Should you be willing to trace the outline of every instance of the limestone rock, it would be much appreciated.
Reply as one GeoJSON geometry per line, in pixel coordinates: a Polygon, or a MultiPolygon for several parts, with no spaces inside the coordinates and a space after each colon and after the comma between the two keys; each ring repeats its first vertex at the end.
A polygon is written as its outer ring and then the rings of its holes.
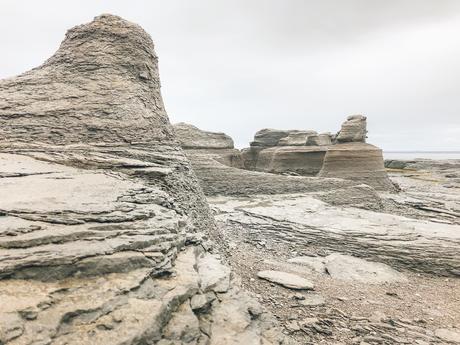
{"type": "Polygon", "coordinates": [[[436,336],[442,340],[447,342],[456,344],[460,344],[460,332],[448,329],[437,329],[435,332],[435,336],[436,336]]]}
{"type": "Polygon", "coordinates": [[[401,273],[397,271],[385,264],[377,262],[373,262],[347,255],[336,253],[323,257],[300,257],[289,259],[288,262],[307,266],[316,271],[322,273],[328,273],[334,279],[349,281],[353,281],[370,284],[378,284],[396,282],[407,282],[407,278],[401,273]]]}
{"type": "Polygon", "coordinates": [[[351,115],[347,119],[342,125],[341,129],[337,135],[336,139],[338,143],[353,142],[366,142],[367,126],[366,117],[362,115],[351,115]]]}
{"type": "Polygon", "coordinates": [[[211,132],[202,130],[192,125],[184,123],[178,123],[173,125],[174,130],[182,148],[185,149],[234,149],[234,144],[232,138],[224,133],[211,132]]]}
{"type": "Polygon", "coordinates": [[[272,147],[278,145],[280,139],[287,137],[290,133],[295,131],[284,130],[270,129],[264,129],[257,131],[254,137],[254,141],[250,143],[250,147],[258,147],[260,146],[265,147],[272,147]]]}
{"type": "Polygon", "coordinates": [[[275,271],[267,270],[258,272],[257,276],[262,279],[272,282],[291,289],[300,290],[313,290],[314,287],[312,283],[306,279],[294,274],[284,272],[280,271],[275,271]]]}
{"type": "Polygon", "coordinates": [[[317,132],[313,131],[300,131],[296,132],[292,132],[286,137],[280,139],[278,143],[278,146],[305,146],[309,137],[316,135],[317,135],[317,132]]]}
{"type": "Polygon", "coordinates": [[[382,150],[372,145],[360,142],[349,142],[351,143],[338,144],[329,146],[325,156],[323,166],[318,176],[323,177],[331,177],[347,179],[370,185],[376,189],[381,190],[395,191],[395,187],[389,179],[383,164],[383,159],[382,150]]]}
{"type": "Polygon", "coordinates": [[[332,137],[330,133],[321,133],[323,134],[309,135],[306,144],[308,146],[327,146],[332,144],[332,137]]]}
{"type": "MultiPolygon", "coordinates": [[[[191,309],[191,298],[206,289],[221,295],[215,306],[235,299],[227,268],[211,260],[198,262],[198,247],[189,244],[199,242],[203,231],[210,235],[214,232],[214,222],[205,198],[187,158],[178,144],[162,103],[156,57],[150,37],[138,26],[113,15],[102,15],[90,23],[71,29],[57,52],[41,66],[14,78],[0,81],[0,192],[8,197],[0,198],[0,344],[153,344],[213,342],[213,335],[203,333],[202,322],[191,309]]],[[[250,319],[249,326],[260,338],[270,340],[280,335],[275,322],[266,314],[266,321],[250,319]]],[[[199,316],[212,320],[216,311],[211,308],[199,316]]]]}
{"type": "Polygon", "coordinates": [[[258,156],[255,170],[260,171],[274,173],[280,173],[293,172],[300,175],[307,176],[313,176],[317,175],[323,166],[323,162],[326,152],[326,148],[315,146],[283,146],[279,147],[268,148],[261,151],[258,156]]]}

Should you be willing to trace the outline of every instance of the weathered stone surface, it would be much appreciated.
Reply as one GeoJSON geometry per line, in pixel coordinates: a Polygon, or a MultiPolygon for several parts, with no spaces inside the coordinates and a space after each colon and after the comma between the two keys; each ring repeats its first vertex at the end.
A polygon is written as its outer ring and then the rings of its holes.
{"type": "Polygon", "coordinates": [[[314,286],[310,281],[297,275],[280,271],[275,271],[267,270],[258,272],[257,276],[262,279],[278,284],[291,289],[300,290],[313,290],[314,286]]]}
{"type": "Polygon", "coordinates": [[[365,142],[366,138],[367,130],[367,118],[362,115],[351,115],[347,119],[342,125],[341,129],[337,135],[336,139],[338,143],[351,142],[365,142]]]}
{"type": "Polygon", "coordinates": [[[407,278],[401,273],[382,263],[376,262],[372,262],[351,256],[334,253],[325,258],[325,268],[332,278],[349,281],[355,281],[363,283],[376,284],[396,282],[408,282],[407,278]]]}
{"type": "Polygon", "coordinates": [[[318,146],[282,146],[278,147],[268,148],[261,151],[258,156],[255,170],[260,171],[274,173],[284,173],[291,172],[305,176],[314,176],[318,174],[322,167],[326,149],[318,146]]]}
{"type": "Polygon", "coordinates": [[[256,147],[272,147],[278,145],[280,139],[286,137],[291,133],[296,131],[285,130],[269,129],[263,129],[256,132],[254,137],[254,141],[250,143],[251,147],[255,146],[256,147]]]}
{"type": "Polygon", "coordinates": [[[330,145],[325,156],[323,166],[318,176],[321,177],[334,177],[347,179],[367,184],[379,190],[385,190],[394,191],[395,187],[389,179],[384,167],[383,161],[382,150],[372,145],[359,142],[330,145]]]}
{"type": "MultiPolygon", "coordinates": [[[[214,233],[214,220],[188,160],[177,142],[162,103],[156,57],[150,37],[138,26],[115,16],[103,15],[91,22],[71,29],[57,52],[41,66],[14,78],[0,81],[0,191],[4,197],[0,198],[0,343],[11,345],[34,344],[193,344],[216,343],[214,334],[203,331],[202,319],[212,320],[219,305],[229,300],[236,304],[245,293],[236,291],[229,278],[229,269],[215,259],[206,259],[196,245],[203,236],[197,232],[214,233]],[[202,287],[212,294],[219,293],[219,301],[210,298],[214,307],[200,311],[200,320],[191,309],[191,298],[203,292],[202,287]]],[[[248,325],[259,337],[268,343],[281,336],[275,322],[266,314],[264,321],[250,319],[248,325]]]]}
{"type": "Polygon", "coordinates": [[[456,344],[460,344],[460,332],[448,329],[437,329],[435,332],[435,336],[436,336],[442,340],[447,342],[456,344]]]}
{"type": "Polygon", "coordinates": [[[306,144],[308,146],[327,146],[332,144],[332,137],[330,133],[321,133],[323,134],[312,135],[308,136],[308,138],[306,144]]]}
{"type": "Polygon", "coordinates": [[[278,143],[278,146],[305,146],[309,137],[310,138],[311,137],[318,134],[314,131],[297,131],[299,132],[294,132],[290,133],[287,137],[281,138],[278,143]]]}
{"type": "Polygon", "coordinates": [[[174,130],[182,148],[185,149],[234,149],[234,144],[232,138],[224,133],[220,133],[205,131],[198,128],[192,125],[184,123],[178,123],[173,125],[174,130]]]}

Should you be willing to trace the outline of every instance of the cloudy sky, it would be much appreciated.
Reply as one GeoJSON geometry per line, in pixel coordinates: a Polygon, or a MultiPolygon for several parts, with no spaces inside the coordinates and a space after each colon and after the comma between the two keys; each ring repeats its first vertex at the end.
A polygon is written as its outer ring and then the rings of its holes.
{"type": "Polygon", "coordinates": [[[152,36],[159,56],[163,95],[171,122],[187,121],[207,130],[224,131],[233,137],[237,146],[246,147],[256,130],[263,128],[306,129],[336,132],[347,115],[364,114],[368,116],[369,141],[388,150],[460,150],[460,0],[166,0],[81,0],[77,1],[47,0],[0,0],[0,78],[13,76],[40,64],[57,49],[67,29],[75,25],[91,21],[93,17],[102,13],[116,14],[141,25],[152,36]]]}

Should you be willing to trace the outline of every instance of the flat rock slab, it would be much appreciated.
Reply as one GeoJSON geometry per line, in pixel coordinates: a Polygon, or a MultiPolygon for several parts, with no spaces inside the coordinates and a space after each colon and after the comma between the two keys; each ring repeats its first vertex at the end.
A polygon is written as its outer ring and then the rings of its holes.
{"type": "Polygon", "coordinates": [[[332,254],[327,257],[326,264],[326,271],[335,279],[350,281],[355,281],[364,283],[375,284],[390,282],[407,282],[407,278],[401,273],[387,265],[382,263],[368,261],[348,255],[336,254],[332,254]]]}
{"type": "Polygon", "coordinates": [[[298,290],[314,290],[314,285],[310,281],[297,275],[280,271],[265,270],[267,271],[261,271],[257,274],[259,278],[278,284],[287,288],[298,290]]]}
{"type": "Polygon", "coordinates": [[[434,332],[436,336],[444,341],[445,341],[456,344],[460,344],[460,332],[455,331],[448,329],[438,329],[434,332]]]}
{"type": "Polygon", "coordinates": [[[287,260],[287,262],[306,266],[320,273],[328,273],[334,279],[346,281],[353,281],[371,284],[378,284],[392,282],[407,282],[405,275],[397,271],[385,264],[377,262],[373,262],[347,255],[335,253],[325,257],[298,257],[287,260]]]}

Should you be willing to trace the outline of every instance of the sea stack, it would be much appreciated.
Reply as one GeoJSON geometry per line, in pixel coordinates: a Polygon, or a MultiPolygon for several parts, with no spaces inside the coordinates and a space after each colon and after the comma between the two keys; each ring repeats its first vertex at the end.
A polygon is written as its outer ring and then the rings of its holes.
{"type": "Polygon", "coordinates": [[[346,121],[342,124],[341,130],[336,134],[336,141],[334,145],[329,146],[325,156],[323,166],[318,176],[323,177],[329,177],[342,178],[367,184],[379,190],[395,191],[395,187],[388,177],[384,165],[382,150],[375,146],[366,143],[367,123],[367,118],[362,115],[354,115],[348,117],[346,121]]]}

